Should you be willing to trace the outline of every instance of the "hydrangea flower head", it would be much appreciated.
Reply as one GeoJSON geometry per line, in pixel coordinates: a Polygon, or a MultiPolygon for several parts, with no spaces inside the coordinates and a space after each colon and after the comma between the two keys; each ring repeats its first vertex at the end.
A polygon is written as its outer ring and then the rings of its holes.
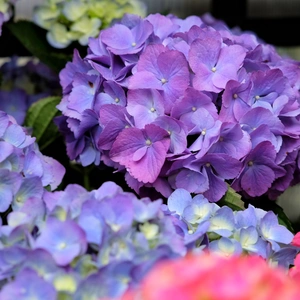
{"type": "MultiPolygon", "coordinates": [[[[146,7],[142,2],[137,0],[128,0],[124,1],[120,0],[109,1],[103,0],[99,1],[95,0],[90,0],[86,1],[82,0],[62,1],[54,1],[48,0],[41,5],[36,6],[33,19],[36,24],[45,29],[48,30],[47,39],[51,46],[61,49],[69,46],[72,42],[77,41],[82,45],[87,45],[89,38],[98,36],[100,29],[105,28],[115,19],[121,18],[124,13],[134,13],[145,17],[146,7]]],[[[121,37],[124,34],[120,32],[121,37]]],[[[116,27],[117,32],[120,30],[116,27]]]]}
{"type": "MultiPolygon", "coordinates": [[[[218,257],[200,264],[203,269],[199,274],[189,269],[187,272],[192,272],[187,278],[198,280],[196,275],[204,274],[213,265],[218,266],[225,258],[229,261],[239,260],[239,254],[260,256],[259,261],[266,266],[264,260],[273,265],[275,273],[275,264],[287,270],[294,262],[298,250],[290,243],[294,236],[279,224],[276,215],[250,206],[245,211],[233,212],[228,206],[220,207],[215,203],[211,203],[202,195],[191,196],[189,192],[180,188],[170,195],[167,206],[160,200],[152,201],[148,198],[138,199],[135,194],[123,191],[119,186],[112,182],[106,182],[98,190],[87,191],[81,186],[74,184],[67,186],[65,190],[40,193],[42,186],[38,187],[38,177],[31,177],[21,183],[16,201],[7,217],[0,226],[0,278],[5,282],[0,292],[0,298],[4,295],[12,299],[16,296],[42,297],[44,293],[51,299],[63,295],[76,299],[86,297],[98,299],[116,298],[121,297],[133,287],[143,287],[142,281],[153,268],[162,261],[208,252],[218,257]],[[33,280],[26,287],[24,277],[33,280]]],[[[224,273],[228,272],[225,283],[233,286],[233,269],[226,267],[224,273]]],[[[252,276],[245,278],[243,269],[240,280],[254,280],[252,276]]]]}
{"type": "Polygon", "coordinates": [[[34,198],[41,199],[45,190],[44,187],[49,186],[51,190],[56,189],[61,182],[65,172],[64,168],[59,162],[52,158],[43,155],[39,150],[38,146],[35,142],[35,138],[31,137],[27,132],[25,128],[18,125],[15,119],[4,112],[0,110],[0,122],[1,126],[0,135],[0,170],[1,174],[0,193],[0,212],[5,212],[11,205],[15,208],[21,208],[29,199],[34,198]]]}
{"type": "Polygon", "coordinates": [[[173,15],[152,14],[144,18],[127,13],[109,28],[102,30],[98,38],[90,38],[87,56],[81,58],[75,51],[73,60],[59,73],[64,97],[58,107],[62,114],[55,120],[65,137],[69,157],[83,164],[107,165],[125,173],[127,184],[139,194],[144,188],[154,189],[167,198],[174,190],[183,188],[191,193],[202,194],[211,202],[216,202],[224,196],[229,184],[245,198],[267,197],[274,200],[288,187],[298,182],[299,165],[296,158],[299,154],[299,93],[296,82],[290,75],[290,68],[297,68],[297,62],[281,57],[273,47],[258,39],[254,34],[232,31],[226,25],[206,16],[181,19],[173,15]],[[84,97],[79,95],[84,90],[84,97]]]}
{"type": "Polygon", "coordinates": [[[32,297],[41,298],[41,294],[49,292],[48,299],[56,299],[57,295],[65,294],[74,299],[88,296],[100,298],[119,297],[131,286],[137,285],[140,281],[157,262],[169,258],[184,256],[187,252],[187,242],[193,241],[202,236],[206,230],[202,228],[198,230],[198,235],[187,240],[178,228],[187,226],[182,222],[175,222],[173,217],[163,210],[162,200],[152,201],[148,198],[139,199],[132,193],[124,192],[119,186],[112,182],[106,182],[97,190],[87,191],[81,186],[74,184],[68,186],[65,190],[52,192],[48,190],[41,194],[37,183],[38,177],[30,177],[21,187],[15,204],[5,220],[0,226],[0,278],[7,281],[1,291],[0,296],[11,295],[10,300],[19,293],[32,297]],[[27,287],[23,284],[26,274],[33,280],[27,287]],[[31,187],[30,182],[35,183],[36,187],[31,187]],[[35,199],[31,193],[35,193],[35,199]]]}

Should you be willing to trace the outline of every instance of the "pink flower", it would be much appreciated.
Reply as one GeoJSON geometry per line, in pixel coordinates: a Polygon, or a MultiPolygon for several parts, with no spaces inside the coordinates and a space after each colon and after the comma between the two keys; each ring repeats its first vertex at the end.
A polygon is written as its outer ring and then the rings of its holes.
{"type": "Polygon", "coordinates": [[[300,247],[300,232],[296,233],[291,243],[293,246],[300,247]]]}
{"type": "Polygon", "coordinates": [[[298,254],[295,259],[294,262],[294,267],[292,267],[289,271],[289,275],[300,283],[300,254],[298,254]]]}
{"type": "Polygon", "coordinates": [[[300,288],[295,279],[289,277],[282,269],[270,267],[262,258],[255,256],[234,256],[227,258],[207,253],[200,255],[188,255],[184,258],[171,261],[165,261],[157,265],[146,277],[141,286],[137,291],[129,291],[121,300],[131,300],[135,299],[152,300],[166,299],[179,300],[194,300],[198,299],[215,300],[251,300],[255,299],[264,300],[300,299],[300,288]]]}

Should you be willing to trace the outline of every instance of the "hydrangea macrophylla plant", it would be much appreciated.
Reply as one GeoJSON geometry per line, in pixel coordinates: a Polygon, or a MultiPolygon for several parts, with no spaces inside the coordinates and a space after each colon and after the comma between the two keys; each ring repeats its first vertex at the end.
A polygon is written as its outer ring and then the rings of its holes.
{"type": "Polygon", "coordinates": [[[82,59],[75,49],[73,58],[60,73],[60,82],[63,89],[63,98],[58,108],[63,114],[55,120],[65,137],[69,158],[85,165],[103,163],[124,173],[129,186],[139,193],[141,188],[153,188],[167,198],[176,188],[184,188],[191,193],[202,194],[211,202],[216,202],[224,195],[229,184],[245,198],[265,196],[275,200],[285,189],[299,181],[299,121],[300,108],[298,87],[299,75],[299,62],[281,57],[272,46],[264,43],[251,33],[232,31],[224,24],[220,24],[207,16],[182,19],[172,15],[152,14],[144,18],[126,13],[122,19],[109,28],[101,31],[99,37],[90,39],[87,55],[82,59]]]}
{"type": "Polygon", "coordinates": [[[35,138],[31,137],[27,132],[25,128],[20,126],[13,117],[0,110],[0,170],[1,176],[0,191],[0,212],[5,212],[11,205],[14,207],[22,207],[27,200],[34,198],[41,198],[44,192],[44,187],[48,187],[52,190],[56,189],[61,182],[65,172],[64,168],[59,162],[52,158],[43,155],[39,150],[38,146],[35,142],[35,138]]]}
{"type": "MultiPolygon", "coordinates": [[[[0,298],[15,294],[14,290],[25,288],[22,276],[28,275],[34,281],[26,289],[28,294],[37,295],[48,290],[55,295],[54,299],[64,294],[72,299],[113,297],[122,295],[128,287],[137,285],[154,264],[162,259],[180,257],[184,256],[187,252],[186,240],[180,228],[186,225],[178,220],[175,224],[174,219],[171,215],[164,212],[161,199],[153,202],[148,198],[138,199],[134,194],[123,191],[119,186],[112,182],[106,182],[97,190],[87,191],[79,185],[71,184],[63,191],[50,192],[46,191],[38,197],[27,199],[22,206],[15,206],[7,218],[7,225],[1,225],[0,236],[1,249],[0,262],[0,277],[6,282],[0,292],[0,298]],[[33,201],[39,209],[34,216],[32,208],[33,201]]],[[[187,243],[194,241],[202,235],[198,234],[193,236],[187,243]]]]}
{"type": "Polygon", "coordinates": [[[141,16],[145,16],[146,8],[142,1],[136,0],[115,0],[111,1],[103,0],[100,1],[96,0],[83,0],[59,1],[47,0],[41,5],[36,6],[33,19],[36,24],[45,29],[48,30],[47,39],[51,46],[58,48],[65,48],[75,41],[77,41],[82,45],[87,45],[89,37],[96,37],[99,33],[100,29],[105,28],[115,19],[118,19],[122,17],[124,13],[133,13],[141,16]]]}
{"type": "Polygon", "coordinates": [[[279,224],[277,217],[272,211],[268,212],[254,207],[251,204],[247,209],[240,211],[234,211],[227,206],[220,207],[215,203],[211,203],[202,195],[197,195],[192,198],[191,194],[184,189],[177,189],[172,193],[168,199],[167,206],[169,213],[186,224],[186,235],[193,235],[206,226],[205,233],[202,237],[202,247],[208,250],[225,256],[236,255],[240,255],[243,253],[259,255],[272,264],[278,264],[286,268],[293,264],[293,261],[298,251],[299,245],[291,244],[294,239],[293,234],[285,227],[279,224]]]}
{"type": "Polygon", "coordinates": [[[268,265],[258,256],[234,256],[229,258],[221,257],[214,254],[204,253],[199,255],[189,255],[184,258],[180,259],[162,262],[155,267],[145,278],[138,289],[129,292],[119,299],[126,300],[141,299],[146,300],[163,299],[168,298],[193,300],[192,299],[229,300],[237,299],[241,300],[260,299],[264,300],[273,299],[297,299],[300,297],[299,278],[292,278],[280,269],[273,268],[268,265]],[[181,274],[181,280],[178,281],[178,274],[181,274]]]}
{"type": "MultiPolygon", "coordinates": [[[[107,297],[122,297],[127,290],[139,288],[141,281],[155,265],[163,260],[181,258],[192,252],[198,253],[203,251],[220,254],[216,261],[222,256],[255,255],[273,265],[279,265],[287,270],[293,264],[300,247],[289,245],[294,236],[284,227],[278,224],[275,214],[251,207],[244,211],[234,212],[226,206],[222,207],[210,202],[200,194],[193,198],[186,190],[178,189],[168,198],[168,205],[163,204],[161,199],[153,201],[146,197],[139,199],[134,193],[125,192],[114,182],[106,182],[96,190],[88,191],[76,184],[69,184],[65,190],[40,192],[39,188],[31,186],[40,178],[32,177],[22,182],[18,194],[22,188],[28,196],[12,205],[12,211],[8,214],[5,224],[0,225],[0,277],[3,281],[3,286],[0,291],[0,298],[11,299],[20,293],[34,297],[47,293],[50,300],[65,296],[71,299],[107,299],[107,297]],[[24,276],[31,278],[30,284],[26,287],[24,276]]],[[[9,186],[17,178],[7,178],[4,183],[9,186]]]]}

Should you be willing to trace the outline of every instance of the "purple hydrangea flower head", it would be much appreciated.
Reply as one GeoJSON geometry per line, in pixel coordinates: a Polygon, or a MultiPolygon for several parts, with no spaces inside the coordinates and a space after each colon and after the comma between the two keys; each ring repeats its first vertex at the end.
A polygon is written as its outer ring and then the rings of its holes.
{"type": "Polygon", "coordinates": [[[65,137],[67,152],[71,160],[75,160],[85,166],[92,164],[98,165],[102,163],[125,174],[127,184],[139,194],[151,189],[167,198],[175,188],[183,188],[192,193],[202,194],[211,202],[219,201],[230,185],[245,197],[258,197],[266,195],[274,199],[290,186],[296,184],[299,180],[296,158],[300,148],[299,91],[300,82],[297,62],[281,57],[272,46],[265,43],[252,33],[230,28],[225,24],[207,15],[200,17],[192,16],[183,20],[173,15],[150,14],[145,18],[125,14],[120,20],[116,20],[111,27],[102,31],[98,38],[91,38],[86,56],[82,58],[75,51],[73,58],[59,74],[64,97],[58,107],[62,114],[55,122],[65,137]],[[248,173],[249,163],[264,145],[267,159],[259,163],[266,179],[258,183],[259,187],[252,193],[254,179],[248,173]]]}

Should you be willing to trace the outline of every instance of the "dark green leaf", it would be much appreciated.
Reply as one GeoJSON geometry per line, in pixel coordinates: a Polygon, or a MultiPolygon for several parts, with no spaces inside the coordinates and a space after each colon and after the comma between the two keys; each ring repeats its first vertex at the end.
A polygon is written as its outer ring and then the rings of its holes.
{"type": "Polygon", "coordinates": [[[218,203],[218,205],[223,206],[225,205],[229,207],[235,211],[243,210],[245,209],[244,204],[244,203],[241,199],[241,195],[240,195],[234,190],[229,186],[227,191],[226,193],[218,203]]]}
{"type": "Polygon", "coordinates": [[[29,109],[27,113],[24,125],[33,129],[32,135],[36,138],[37,143],[39,144],[40,150],[42,150],[55,140],[59,135],[58,129],[53,122],[54,117],[60,114],[56,107],[62,99],[57,96],[53,97],[48,97],[40,100],[32,104],[29,109]]]}
{"type": "Polygon", "coordinates": [[[18,21],[7,25],[9,29],[12,33],[32,55],[36,57],[41,61],[47,65],[57,73],[66,65],[66,63],[72,59],[72,56],[61,52],[54,48],[49,45],[46,39],[46,31],[40,28],[32,22],[28,21],[18,21]]]}

